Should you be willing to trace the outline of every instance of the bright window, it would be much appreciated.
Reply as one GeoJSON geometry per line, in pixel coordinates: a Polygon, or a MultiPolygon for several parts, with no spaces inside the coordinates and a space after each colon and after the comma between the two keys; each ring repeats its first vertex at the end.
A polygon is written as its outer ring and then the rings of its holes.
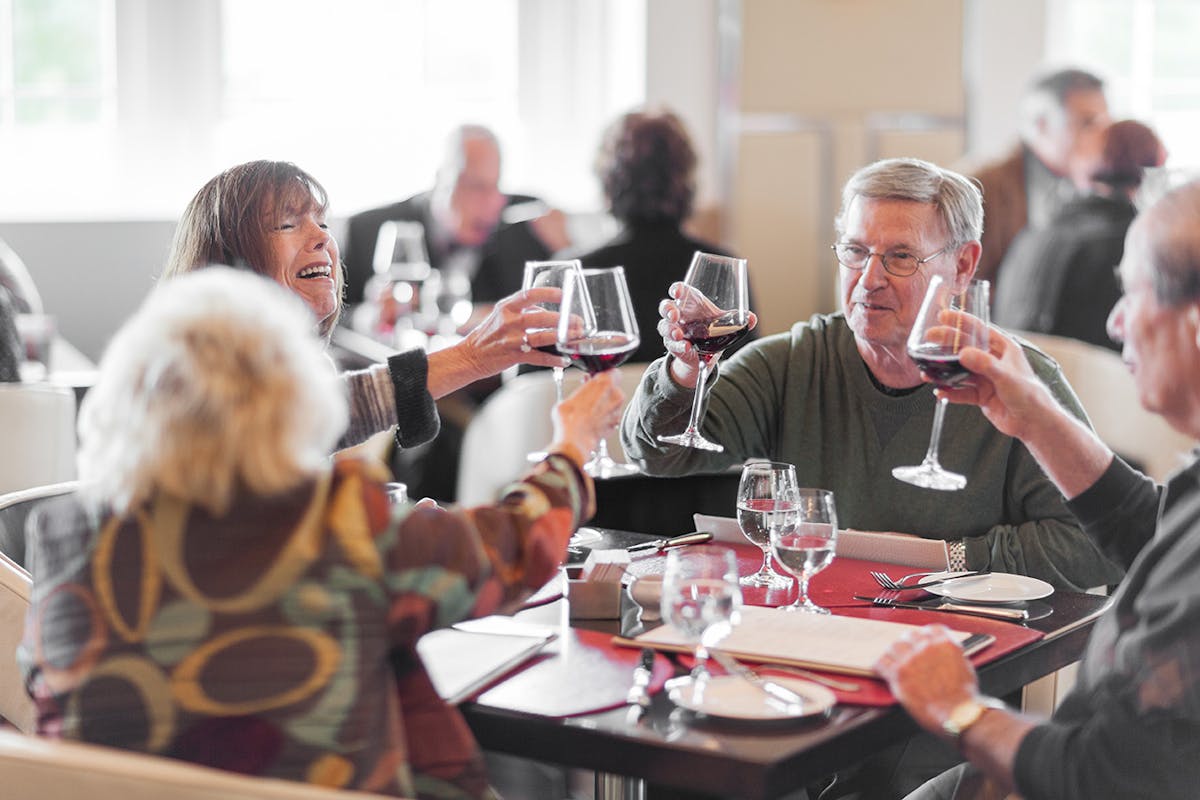
{"type": "Polygon", "coordinates": [[[1200,94],[1200,50],[1196,46],[1196,32],[1200,30],[1200,4],[1192,0],[1052,0],[1049,7],[1048,56],[1057,63],[1077,63],[1096,68],[1107,79],[1110,102],[1116,115],[1132,117],[1153,126],[1169,149],[1168,166],[1190,169],[1200,167],[1200,94]]]}

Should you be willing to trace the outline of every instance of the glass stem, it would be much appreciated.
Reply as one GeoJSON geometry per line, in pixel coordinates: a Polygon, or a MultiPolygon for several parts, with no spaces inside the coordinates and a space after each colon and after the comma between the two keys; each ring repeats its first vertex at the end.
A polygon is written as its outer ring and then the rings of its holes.
{"type": "Polygon", "coordinates": [[[804,606],[809,604],[808,590],[810,577],[808,570],[803,570],[799,578],[798,585],[798,595],[795,606],[804,606]]]}
{"type": "Polygon", "coordinates": [[[556,391],[556,402],[561,403],[564,398],[564,390],[563,386],[564,382],[564,375],[565,369],[562,367],[552,367],[556,391]]]}
{"type": "Polygon", "coordinates": [[[772,573],[772,571],[770,560],[770,551],[768,547],[762,547],[763,553],[763,562],[758,573],[764,575],[772,573]]]}
{"type": "Polygon", "coordinates": [[[924,460],[925,464],[938,465],[938,460],[940,440],[943,424],[945,411],[948,401],[946,398],[940,398],[935,409],[935,413],[932,425],[931,437],[927,452],[924,460]]]}
{"type": "Polygon", "coordinates": [[[709,360],[701,356],[699,360],[699,373],[697,379],[689,423],[686,432],[692,434],[698,434],[698,427],[704,399],[704,393],[709,370],[709,360]]]}
{"type": "Polygon", "coordinates": [[[595,460],[601,463],[606,463],[610,460],[606,439],[600,437],[597,447],[595,460]]]}

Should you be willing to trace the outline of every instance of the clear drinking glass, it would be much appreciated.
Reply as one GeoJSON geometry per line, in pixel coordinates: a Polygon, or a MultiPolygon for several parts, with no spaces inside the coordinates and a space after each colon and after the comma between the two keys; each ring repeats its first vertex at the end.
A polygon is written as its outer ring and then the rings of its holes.
{"type": "Polygon", "coordinates": [[[684,281],[684,296],[674,301],[679,313],[685,340],[692,344],[699,358],[699,371],[690,418],[683,434],[656,437],[659,441],[721,453],[723,447],[704,438],[699,431],[706,382],[712,366],[724,350],[749,334],[748,288],[745,259],[720,256],[696,251],[684,281]]]}
{"type": "Polygon", "coordinates": [[[775,557],[784,568],[798,579],[798,594],[795,602],[782,608],[789,611],[829,614],[829,610],[814,603],[807,594],[810,578],[833,562],[837,532],[837,519],[833,493],[827,490],[804,488],[798,490],[798,507],[795,528],[790,531],[771,532],[771,548],[775,557]]]}
{"type": "Polygon", "coordinates": [[[783,534],[795,530],[799,497],[799,488],[794,465],[780,462],[756,461],[744,465],[737,495],[737,520],[744,536],[763,551],[763,564],[756,573],[740,578],[740,585],[784,589],[790,587],[792,579],[775,571],[771,563],[771,533],[783,534]]]}
{"type": "MultiPolygon", "coordinates": [[[[581,262],[577,260],[561,260],[557,261],[528,261],[525,265],[522,289],[527,290],[532,288],[545,287],[563,288],[566,274],[581,274],[581,262]]],[[[553,367],[557,403],[563,400],[563,367],[553,367]]],[[[561,355],[556,342],[536,348],[551,355],[561,355]]],[[[557,312],[560,307],[559,303],[544,302],[536,305],[546,310],[557,312]]],[[[529,329],[526,333],[540,332],[547,329],[529,329]]]]}
{"type": "MultiPolygon", "coordinates": [[[[930,282],[916,320],[907,341],[907,354],[936,385],[943,388],[953,386],[968,377],[970,373],[960,365],[959,354],[964,347],[988,348],[989,286],[988,281],[971,281],[965,288],[934,275],[930,282]]],[[[936,404],[929,446],[921,465],[894,467],[893,476],[908,483],[925,488],[947,491],[961,490],[966,484],[965,476],[945,470],[939,463],[938,452],[947,401],[941,397],[936,404]]]]}
{"type": "Polygon", "coordinates": [[[701,685],[710,678],[707,668],[708,650],[731,632],[738,619],[741,605],[741,591],[739,587],[735,554],[730,548],[710,545],[677,547],[669,551],[662,583],[661,612],[662,618],[677,629],[690,642],[695,642],[696,665],[690,676],[673,685],[690,682],[701,685]]]}
{"type": "MultiPolygon", "coordinates": [[[[613,267],[601,269],[583,269],[576,275],[568,274],[564,289],[557,332],[558,351],[591,376],[619,366],[637,350],[640,342],[637,324],[623,268],[613,267]]],[[[605,478],[639,473],[639,468],[633,464],[616,462],[609,456],[606,439],[601,438],[593,458],[583,467],[592,477],[605,478]]]]}

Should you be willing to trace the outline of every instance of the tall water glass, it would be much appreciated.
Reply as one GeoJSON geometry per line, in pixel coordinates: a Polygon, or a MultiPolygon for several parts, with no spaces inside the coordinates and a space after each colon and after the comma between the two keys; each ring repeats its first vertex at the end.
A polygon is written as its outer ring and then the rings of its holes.
{"type": "Polygon", "coordinates": [[[782,607],[788,611],[830,614],[829,610],[814,603],[809,596],[809,582],[813,575],[827,567],[834,560],[837,532],[837,518],[833,493],[829,490],[804,488],[799,490],[799,499],[795,529],[771,533],[772,552],[781,565],[798,580],[798,593],[794,604],[782,607]]]}
{"type": "Polygon", "coordinates": [[[799,499],[799,488],[794,464],[764,461],[752,461],[743,467],[737,495],[737,519],[743,535],[763,551],[763,563],[758,571],[740,579],[740,585],[784,589],[791,587],[792,579],[777,572],[771,567],[771,533],[782,535],[795,529],[799,499]]]}
{"type": "Polygon", "coordinates": [[[695,646],[696,664],[689,678],[679,683],[692,682],[699,688],[711,677],[707,669],[708,650],[731,632],[739,617],[741,598],[735,555],[732,549],[711,545],[680,547],[669,551],[662,585],[661,616],[695,646]]]}

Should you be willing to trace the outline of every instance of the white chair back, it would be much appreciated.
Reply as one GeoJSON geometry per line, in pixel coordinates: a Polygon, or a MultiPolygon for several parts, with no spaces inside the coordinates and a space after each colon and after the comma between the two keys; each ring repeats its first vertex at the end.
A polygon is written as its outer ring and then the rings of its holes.
{"type": "Polygon", "coordinates": [[[1121,456],[1136,462],[1145,473],[1159,482],[1179,467],[1196,442],[1168,425],[1161,417],[1146,410],[1141,405],[1134,380],[1118,354],[1108,349],[1074,339],[1038,333],[1014,331],[1058,362],[1065,376],[1077,394],[1096,432],[1105,443],[1121,456]]]}
{"type": "Polygon", "coordinates": [[[26,522],[31,511],[44,500],[73,492],[79,486],[77,481],[66,482],[34,487],[0,495],[0,552],[22,567],[27,568],[26,557],[26,522]]]}
{"type": "MultiPolygon", "coordinates": [[[[552,371],[547,370],[520,375],[508,381],[487,400],[474,416],[466,429],[460,454],[456,501],[465,506],[495,501],[497,492],[529,469],[527,454],[549,445],[553,432],[550,414],[556,399],[552,371]]],[[[620,385],[627,399],[633,395],[648,364],[636,363],[619,366],[620,385]]],[[[616,431],[607,440],[611,457],[619,462],[625,459],[616,431]]],[[[564,390],[568,395],[584,376],[577,370],[567,369],[564,390]]]]}
{"type": "Polygon", "coordinates": [[[161,800],[381,800],[385,796],[373,793],[327,789],[297,782],[235,774],[167,758],[72,742],[47,739],[22,734],[9,730],[0,730],[0,779],[4,783],[0,794],[7,800],[161,800]]]}
{"type": "MultiPolygon", "coordinates": [[[[28,572],[0,553],[0,717],[23,732],[32,732],[36,725],[35,707],[28,695],[16,659],[16,649],[23,635],[26,616],[30,605],[32,581],[28,572]]],[[[5,772],[0,768],[0,776],[5,772]]]]}
{"type": "Polygon", "coordinates": [[[4,458],[0,460],[0,493],[75,479],[76,436],[75,431],[75,395],[70,389],[39,384],[0,384],[0,440],[3,444],[4,458]]]}

